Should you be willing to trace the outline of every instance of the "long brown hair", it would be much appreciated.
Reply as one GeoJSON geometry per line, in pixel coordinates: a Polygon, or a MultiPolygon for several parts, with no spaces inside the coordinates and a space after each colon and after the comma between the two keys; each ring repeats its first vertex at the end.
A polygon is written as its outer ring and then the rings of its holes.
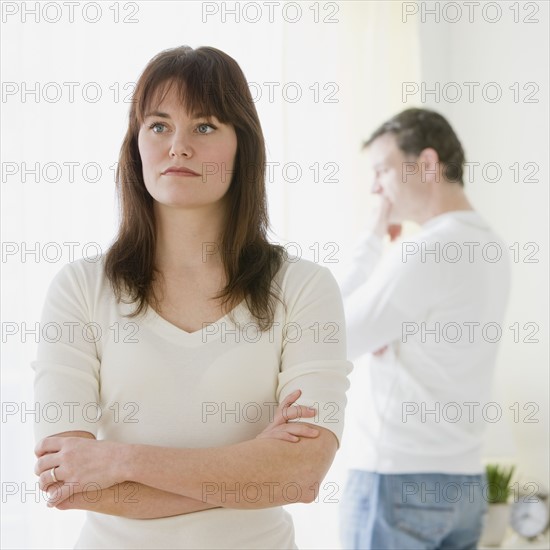
{"type": "Polygon", "coordinates": [[[273,278],[281,266],[284,256],[284,248],[267,241],[268,219],[265,183],[265,144],[258,115],[244,75],[236,61],[220,50],[210,47],[202,47],[194,50],[187,45],[159,52],[148,64],[137,82],[129,115],[129,124],[120,152],[116,176],[116,185],[121,217],[117,237],[106,253],[105,273],[110,281],[118,302],[123,301],[122,295],[125,290],[131,303],[137,302],[137,308],[128,316],[133,317],[147,310],[148,304],[159,305],[152,289],[156,274],[161,274],[155,265],[156,237],[156,222],[153,207],[154,200],[145,187],[138,145],[138,134],[153,98],[168,92],[171,86],[176,86],[183,108],[189,113],[214,116],[223,123],[233,125],[237,138],[237,150],[230,185],[225,198],[227,209],[220,253],[228,283],[216,297],[229,311],[244,300],[262,330],[268,329],[273,323],[274,303],[279,297],[272,284],[273,278]]]}

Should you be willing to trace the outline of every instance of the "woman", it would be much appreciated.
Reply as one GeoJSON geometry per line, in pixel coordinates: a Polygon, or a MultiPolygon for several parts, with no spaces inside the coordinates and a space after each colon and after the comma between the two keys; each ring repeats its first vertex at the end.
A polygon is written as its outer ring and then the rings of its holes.
{"type": "Polygon", "coordinates": [[[285,256],[283,249],[266,241],[268,222],[264,180],[265,147],[259,120],[244,75],[234,60],[215,48],[192,49],[186,46],[164,51],[151,60],[137,83],[116,178],[122,211],[119,235],[104,257],[74,261],[60,270],[49,288],[42,320],[70,328],[58,342],[40,342],[35,368],[35,401],[63,404],[58,421],[37,423],[36,473],[56,508],[89,510],[76,548],[294,548],[292,519],[281,505],[314,500],[340,442],[350,363],[345,358],[345,326],[339,289],[328,269],[304,260],[285,256]]]}

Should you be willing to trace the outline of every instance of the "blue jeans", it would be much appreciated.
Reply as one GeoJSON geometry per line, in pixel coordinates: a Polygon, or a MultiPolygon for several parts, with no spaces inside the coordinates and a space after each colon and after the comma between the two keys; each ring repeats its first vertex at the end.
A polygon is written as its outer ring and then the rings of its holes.
{"type": "Polygon", "coordinates": [[[488,506],[483,492],[486,487],[486,475],[410,474],[381,474],[357,470],[350,470],[340,507],[340,528],[342,547],[347,550],[356,549],[383,550],[436,549],[463,550],[476,549],[478,540],[481,535],[483,516],[488,506]]]}

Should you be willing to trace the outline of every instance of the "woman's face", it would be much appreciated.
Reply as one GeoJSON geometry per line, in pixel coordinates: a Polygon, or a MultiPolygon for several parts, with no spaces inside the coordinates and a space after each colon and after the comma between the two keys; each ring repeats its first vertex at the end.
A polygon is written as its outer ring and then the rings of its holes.
{"type": "Polygon", "coordinates": [[[233,127],[219,122],[216,117],[191,117],[182,107],[175,90],[172,86],[161,103],[154,107],[152,112],[145,113],[144,122],[139,130],[138,145],[143,167],[143,176],[146,188],[152,197],[158,202],[157,207],[188,209],[203,208],[218,204],[225,195],[230,186],[237,147],[237,137],[233,127]]]}

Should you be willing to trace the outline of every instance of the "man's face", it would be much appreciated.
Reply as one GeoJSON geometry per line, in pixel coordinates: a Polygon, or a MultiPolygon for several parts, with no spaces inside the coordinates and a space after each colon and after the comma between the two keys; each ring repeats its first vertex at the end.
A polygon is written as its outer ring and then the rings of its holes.
{"type": "Polygon", "coordinates": [[[393,134],[387,133],[375,139],[367,149],[368,163],[373,172],[374,178],[372,188],[372,192],[387,198],[392,205],[389,220],[389,224],[398,224],[406,220],[415,220],[416,215],[426,202],[426,196],[429,186],[422,182],[420,172],[415,165],[416,159],[412,156],[404,154],[399,148],[393,134]]]}

